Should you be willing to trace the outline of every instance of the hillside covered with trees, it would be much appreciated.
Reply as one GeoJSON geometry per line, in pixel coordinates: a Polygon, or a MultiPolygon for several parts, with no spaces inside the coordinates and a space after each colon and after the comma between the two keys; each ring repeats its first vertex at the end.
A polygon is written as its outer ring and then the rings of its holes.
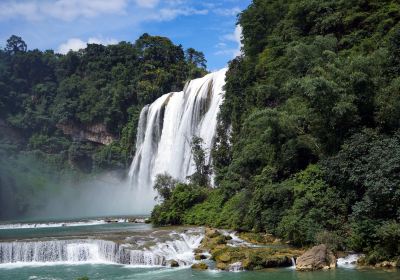
{"type": "Polygon", "coordinates": [[[239,15],[238,22],[243,28],[243,55],[230,62],[227,78],[225,101],[221,109],[215,147],[212,151],[216,190],[200,184],[198,180],[193,180],[184,187],[166,176],[158,178],[156,188],[163,199],[161,204],[154,209],[152,217],[155,224],[192,224],[231,228],[239,230],[270,233],[298,246],[326,243],[334,250],[353,250],[367,254],[365,261],[370,264],[400,258],[400,126],[400,3],[390,0],[301,0],[277,1],[253,0],[252,4],[239,15]]]}
{"type": "Polygon", "coordinates": [[[0,214],[8,215],[7,211],[18,208],[14,214],[24,213],[29,203],[29,198],[50,185],[57,185],[61,178],[77,178],[107,170],[125,170],[130,164],[135,151],[136,131],[140,112],[144,105],[149,104],[165,93],[182,90],[186,81],[206,74],[206,62],[204,54],[191,48],[184,50],[182,46],[173,44],[168,38],[143,34],[135,43],[125,42],[107,46],[91,44],[79,51],[71,51],[64,55],[52,51],[28,50],[27,45],[22,38],[15,36],[9,38],[4,49],[0,51],[0,201],[3,209],[0,214]]]}

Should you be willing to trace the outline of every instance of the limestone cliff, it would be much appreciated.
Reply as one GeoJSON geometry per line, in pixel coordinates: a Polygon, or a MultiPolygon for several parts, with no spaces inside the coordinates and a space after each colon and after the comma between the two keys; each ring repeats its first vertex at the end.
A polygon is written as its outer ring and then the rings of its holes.
{"type": "Polygon", "coordinates": [[[89,125],[78,125],[71,123],[60,123],[62,124],[57,124],[57,128],[62,129],[63,133],[70,136],[75,140],[84,140],[105,145],[110,145],[116,139],[112,134],[108,132],[106,126],[101,123],[97,123],[89,125]]]}

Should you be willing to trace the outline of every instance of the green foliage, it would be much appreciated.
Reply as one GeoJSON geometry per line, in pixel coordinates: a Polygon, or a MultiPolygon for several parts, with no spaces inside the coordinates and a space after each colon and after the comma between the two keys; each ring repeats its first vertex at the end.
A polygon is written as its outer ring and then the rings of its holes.
{"type": "Polygon", "coordinates": [[[162,204],[155,206],[151,214],[151,219],[154,224],[159,225],[178,225],[183,223],[184,219],[184,215],[186,210],[201,202],[207,197],[206,190],[197,186],[190,185],[178,183],[173,190],[170,199],[164,200],[162,204]]]}
{"type": "Polygon", "coordinates": [[[347,206],[344,199],[340,196],[340,192],[335,188],[329,185],[324,181],[323,174],[318,166],[310,165],[306,170],[297,174],[292,182],[294,199],[292,205],[280,222],[277,228],[278,235],[281,236],[297,245],[302,245],[316,243],[317,237],[322,238],[321,233],[325,231],[335,231],[340,230],[347,221],[347,206]]]}
{"type": "Polygon", "coordinates": [[[5,49],[0,51],[0,121],[20,132],[20,138],[28,144],[22,148],[26,150],[39,150],[49,154],[67,154],[72,166],[87,172],[127,167],[135,151],[136,129],[141,108],[167,92],[181,90],[188,79],[206,73],[206,69],[204,54],[191,48],[185,52],[181,45],[175,45],[168,38],[144,34],[134,43],[124,42],[114,45],[107,46],[91,44],[77,52],[70,51],[67,55],[56,54],[52,51],[27,50],[26,43],[19,37],[14,35],[9,38],[5,49]],[[102,125],[115,140],[110,146],[105,147],[81,138],[66,136],[59,128],[64,125],[80,130],[84,130],[93,125],[102,125]]]}
{"type": "Polygon", "coordinates": [[[158,194],[157,198],[161,200],[167,200],[171,199],[172,194],[175,187],[178,183],[179,182],[166,173],[164,174],[158,174],[156,177],[155,182],[153,188],[158,194]]]}
{"type": "Polygon", "coordinates": [[[351,249],[366,252],[370,263],[398,257],[398,225],[400,221],[399,142],[399,95],[400,5],[394,1],[351,1],[311,0],[269,1],[253,0],[250,6],[239,15],[238,22],[243,29],[243,55],[231,60],[226,78],[225,97],[219,117],[215,145],[212,151],[217,190],[211,190],[205,201],[186,209],[182,222],[272,233],[296,245],[326,244],[335,250],[351,249]]]}
{"type": "Polygon", "coordinates": [[[189,179],[192,184],[204,187],[208,187],[210,185],[209,178],[211,174],[210,166],[206,162],[206,154],[203,145],[204,142],[202,138],[193,135],[191,142],[191,151],[196,170],[193,174],[189,176],[189,179]]]}
{"type": "Polygon", "coordinates": [[[27,48],[27,47],[26,43],[22,40],[22,38],[15,35],[12,35],[7,41],[7,46],[6,44],[5,50],[9,53],[16,54],[14,53],[22,52],[26,52],[27,48]]]}

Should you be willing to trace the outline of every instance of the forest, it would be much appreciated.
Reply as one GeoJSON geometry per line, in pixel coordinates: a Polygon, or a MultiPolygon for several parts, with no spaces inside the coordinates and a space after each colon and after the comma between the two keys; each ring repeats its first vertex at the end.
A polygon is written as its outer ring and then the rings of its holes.
{"type": "MultiPolygon", "coordinates": [[[[334,250],[365,252],[367,264],[400,258],[400,4],[393,0],[253,0],[252,4],[238,16],[238,23],[243,29],[242,54],[230,62],[226,78],[225,99],[220,112],[214,148],[210,151],[202,150],[202,139],[194,137],[191,142],[196,171],[186,183],[178,182],[167,174],[158,175],[154,187],[158,192],[158,203],[151,215],[154,225],[202,225],[246,231],[270,233],[295,246],[307,246],[324,243],[334,250]],[[206,165],[206,152],[212,152],[212,165],[206,165]]],[[[143,34],[135,43],[125,42],[108,46],[90,44],[84,49],[64,55],[52,51],[28,50],[23,38],[13,35],[0,52],[0,182],[17,190],[28,181],[32,188],[22,190],[23,195],[7,203],[20,205],[19,213],[24,213],[23,199],[65,172],[76,178],[76,174],[89,174],[105,170],[126,169],[134,156],[137,125],[141,109],[165,93],[182,89],[186,81],[207,74],[204,53],[173,44],[168,38],[143,34]],[[74,135],[74,130],[101,131],[104,137],[96,142],[74,135]],[[50,174],[46,179],[36,174],[50,174]]],[[[0,191],[0,201],[7,201],[7,192],[0,191]]]]}
{"type": "Polygon", "coordinates": [[[0,202],[2,210],[0,216],[23,215],[30,206],[30,198],[38,192],[52,192],[52,186],[59,185],[60,180],[77,182],[85,177],[111,170],[121,170],[122,175],[129,166],[135,152],[136,132],[140,112],[144,105],[149,104],[165,93],[181,90],[187,81],[206,74],[206,61],[203,53],[191,48],[184,50],[181,45],[176,45],[168,38],[143,34],[135,43],[121,42],[115,45],[104,46],[97,44],[90,44],[85,48],[78,51],[71,51],[64,55],[52,51],[28,50],[27,43],[20,37],[13,35],[5,43],[5,48],[0,50],[0,202]],[[98,133],[99,139],[92,137],[98,133]],[[88,134],[82,136],[82,131],[88,134]]]}
{"type": "Polygon", "coordinates": [[[254,0],[251,5],[238,16],[238,22],[243,28],[243,54],[230,62],[226,80],[226,92],[220,115],[215,146],[211,152],[213,157],[212,165],[206,167],[200,141],[193,138],[192,147],[197,171],[188,184],[178,183],[166,174],[157,177],[155,188],[159,193],[160,204],[151,212],[154,224],[187,224],[229,228],[241,231],[266,232],[279,237],[293,245],[302,246],[325,243],[333,250],[346,250],[366,253],[365,262],[369,264],[400,258],[400,76],[400,3],[389,0],[280,0],[274,1],[254,0]],[[211,168],[214,172],[216,188],[210,188],[209,180],[204,180],[211,168]]]}

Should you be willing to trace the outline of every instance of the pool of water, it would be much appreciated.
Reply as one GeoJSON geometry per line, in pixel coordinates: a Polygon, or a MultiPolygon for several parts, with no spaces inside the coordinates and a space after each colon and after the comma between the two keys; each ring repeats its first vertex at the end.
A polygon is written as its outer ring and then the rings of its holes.
{"type": "Polygon", "coordinates": [[[103,256],[97,256],[98,252],[108,255],[113,255],[117,249],[104,248],[97,243],[86,243],[80,240],[81,244],[57,244],[58,240],[83,239],[89,238],[111,240],[117,244],[130,242],[138,248],[142,248],[139,241],[148,242],[146,252],[153,250],[154,254],[172,255],[174,260],[191,260],[192,256],[186,252],[192,253],[192,245],[196,243],[188,237],[192,234],[197,234],[196,230],[191,233],[192,229],[180,227],[168,228],[154,228],[148,224],[140,223],[120,222],[106,223],[104,218],[92,220],[62,221],[51,221],[52,224],[48,225],[44,222],[36,222],[37,226],[15,224],[15,228],[10,227],[4,222],[0,224],[0,240],[1,244],[18,242],[15,246],[4,247],[0,246],[0,255],[6,253],[1,248],[9,250],[25,250],[26,254],[31,254],[29,248],[34,247],[39,251],[40,246],[45,261],[40,263],[31,262],[19,263],[9,262],[0,264],[0,280],[72,280],[87,276],[91,280],[124,280],[133,279],[148,280],[152,279],[179,280],[206,280],[210,279],[255,280],[267,279],[276,280],[400,280],[400,271],[396,270],[388,271],[384,270],[339,268],[335,270],[301,273],[289,268],[283,269],[274,269],[257,272],[223,272],[214,270],[200,271],[191,270],[190,263],[184,263],[185,267],[175,268],[148,266],[144,267],[116,264],[125,262],[111,262],[103,256]],[[57,248],[66,247],[65,252],[68,256],[70,250],[75,248],[78,255],[72,258],[75,262],[67,258],[55,258],[58,262],[48,262],[50,252],[40,242],[52,242],[58,246],[48,248],[57,248]],[[39,246],[31,246],[19,247],[18,243],[26,241],[39,243],[39,246]],[[181,239],[177,244],[171,241],[181,239]]]}
{"type": "Polygon", "coordinates": [[[188,268],[181,269],[161,268],[141,268],[117,265],[94,264],[90,265],[64,265],[34,266],[0,265],[0,280],[18,280],[22,279],[33,280],[67,280],[76,279],[80,277],[87,276],[91,280],[107,280],[111,279],[122,280],[145,280],[149,279],[170,280],[206,280],[210,279],[233,280],[260,280],[264,279],[275,280],[391,280],[400,279],[400,271],[389,271],[366,269],[362,270],[356,269],[338,269],[330,271],[306,272],[297,272],[291,269],[277,269],[258,272],[239,272],[195,271],[188,268]]]}

